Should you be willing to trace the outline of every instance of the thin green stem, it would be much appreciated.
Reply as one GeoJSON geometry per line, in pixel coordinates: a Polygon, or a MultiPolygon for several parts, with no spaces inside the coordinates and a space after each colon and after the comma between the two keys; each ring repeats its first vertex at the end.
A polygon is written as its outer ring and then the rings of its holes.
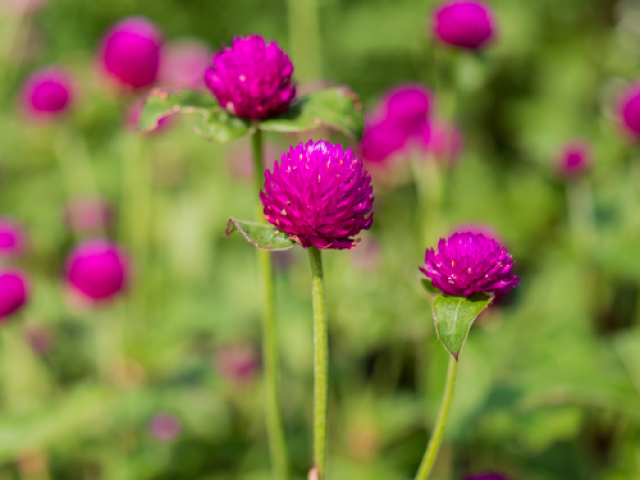
{"type": "MultiPolygon", "coordinates": [[[[273,276],[270,252],[257,248],[257,256],[263,303],[263,352],[266,424],[271,460],[274,476],[277,480],[285,480],[289,478],[288,465],[288,455],[284,432],[284,428],[279,406],[279,398],[278,387],[279,383],[278,360],[278,350],[275,311],[274,306],[275,302],[273,276]]],[[[254,175],[257,199],[256,210],[256,221],[265,222],[262,205],[259,197],[264,181],[264,169],[262,132],[257,129],[252,137],[252,144],[254,163],[254,175]]]]}
{"type": "Polygon", "coordinates": [[[452,401],[457,373],[458,362],[451,356],[449,363],[446,383],[443,398],[437,420],[432,434],[417,474],[414,480],[427,480],[433,468],[442,441],[444,430],[452,401]]]}
{"type": "Polygon", "coordinates": [[[315,246],[308,247],[312,278],[312,292],[314,316],[314,462],[318,480],[324,480],[325,476],[326,452],[327,409],[328,387],[328,340],[322,260],[321,251],[315,246]]]}

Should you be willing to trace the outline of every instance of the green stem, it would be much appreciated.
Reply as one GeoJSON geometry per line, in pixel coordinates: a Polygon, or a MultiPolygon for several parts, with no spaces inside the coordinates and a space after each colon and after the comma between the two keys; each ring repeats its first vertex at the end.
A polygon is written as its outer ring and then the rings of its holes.
{"type": "Polygon", "coordinates": [[[432,470],[441,444],[446,423],[453,396],[457,372],[458,362],[451,356],[449,363],[446,383],[443,398],[437,420],[432,434],[417,474],[414,480],[427,480],[432,470]]]}
{"type": "MultiPolygon", "coordinates": [[[[289,477],[288,466],[288,454],[285,439],[283,422],[279,408],[278,381],[278,349],[274,303],[275,303],[273,276],[270,253],[261,249],[257,249],[257,259],[263,299],[263,354],[265,393],[265,403],[266,425],[272,466],[275,478],[279,480],[285,480],[289,477]]],[[[265,219],[259,195],[264,183],[264,167],[262,133],[258,128],[252,136],[252,145],[254,164],[254,175],[257,199],[256,210],[256,221],[264,223],[265,219]]]]}
{"type": "Polygon", "coordinates": [[[308,248],[312,277],[312,292],[314,316],[314,462],[318,480],[325,480],[327,414],[328,382],[328,340],[322,260],[321,252],[315,245],[308,248]]]}

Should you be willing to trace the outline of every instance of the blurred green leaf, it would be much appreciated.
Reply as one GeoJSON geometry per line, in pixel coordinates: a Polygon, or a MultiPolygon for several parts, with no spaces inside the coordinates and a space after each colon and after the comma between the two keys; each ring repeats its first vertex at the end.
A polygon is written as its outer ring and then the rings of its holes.
{"type": "Polygon", "coordinates": [[[150,94],[146,100],[140,115],[139,124],[140,131],[150,132],[156,129],[162,119],[175,114],[200,115],[202,120],[195,127],[196,133],[208,140],[215,142],[222,143],[247,135],[252,131],[250,123],[226,112],[210,94],[188,91],[184,91],[172,93],[156,87],[150,94]]]}
{"type": "Polygon", "coordinates": [[[447,351],[457,359],[467,337],[470,328],[473,322],[477,317],[491,302],[493,298],[482,294],[479,294],[469,297],[446,296],[442,295],[435,298],[433,306],[435,325],[438,336],[447,351]]]}
{"type": "Polygon", "coordinates": [[[262,224],[230,218],[224,235],[225,237],[237,230],[241,233],[248,242],[263,250],[272,251],[280,251],[287,250],[293,246],[295,242],[289,238],[289,235],[281,231],[272,225],[262,224]]]}
{"type": "Polygon", "coordinates": [[[356,94],[346,87],[334,87],[314,91],[300,98],[293,103],[288,111],[278,117],[260,122],[260,128],[267,131],[284,132],[300,132],[325,127],[335,129],[352,138],[361,138],[364,125],[361,104],[356,94]]]}

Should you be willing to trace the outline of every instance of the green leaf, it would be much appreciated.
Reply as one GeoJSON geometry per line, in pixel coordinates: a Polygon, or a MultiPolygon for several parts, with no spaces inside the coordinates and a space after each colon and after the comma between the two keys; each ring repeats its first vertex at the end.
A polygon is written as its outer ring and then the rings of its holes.
{"type": "Polygon", "coordinates": [[[433,309],[436,331],[440,340],[448,352],[457,360],[460,351],[465,343],[468,333],[473,322],[482,311],[489,306],[494,297],[483,294],[477,294],[470,297],[447,296],[441,295],[435,298],[433,305],[433,309]]]}
{"type": "Polygon", "coordinates": [[[422,278],[424,279],[420,279],[420,281],[422,285],[426,292],[432,295],[437,295],[442,294],[440,290],[433,286],[433,284],[431,280],[427,278],[422,278]]]}
{"type": "Polygon", "coordinates": [[[289,249],[295,244],[294,240],[290,239],[289,235],[281,231],[275,227],[269,224],[263,224],[230,218],[228,222],[224,237],[228,236],[236,230],[240,232],[248,242],[263,250],[272,251],[281,251],[289,249]]]}
{"type": "Polygon", "coordinates": [[[147,98],[143,107],[138,124],[139,128],[142,132],[150,132],[156,129],[160,120],[165,117],[177,114],[199,115],[201,117],[195,128],[196,133],[213,142],[224,143],[250,133],[252,128],[250,123],[226,112],[210,94],[189,91],[169,92],[159,88],[154,88],[147,98]]]}
{"type": "Polygon", "coordinates": [[[357,96],[346,87],[333,87],[314,91],[296,100],[286,112],[277,117],[260,122],[259,128],[266,131],[285,132],[301,132],[322,127],[328,127],[339,131],[352,138],[361,139],[364,123],[362,113],[362,107],[357,96]]]}

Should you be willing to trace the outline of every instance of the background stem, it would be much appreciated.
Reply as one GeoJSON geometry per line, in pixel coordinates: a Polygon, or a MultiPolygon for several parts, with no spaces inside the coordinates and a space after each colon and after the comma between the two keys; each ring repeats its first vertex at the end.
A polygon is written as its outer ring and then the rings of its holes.
{"type": "Polygon", "coordinates": [[[322,79],[322,56],[320,34],[319,5],[317,0],[288,0],[289,34],[289,50],[296,68],[296,77],[303,83],[322,79]]]}
{"type": "Polygon", "coordinates": [[[317,471],[317,478],[321,480],[325,479],[327,402],[328,394],[328,341],[323,272],[321,252],[316,246],[308,247],[312,278],[312,292],[314,316],[314,460],[317,471]]]}
{"type": "MultiPolygon", "coordinates": [[[[269,252],[258,248],[257,253],[258,266],[263,300],[263,356],[264,372],[266,425],[273,471],[275,479],[284,480],[288,479],[288,455],[285,439],[283,423],[279,408],[278,382],[278,350],[274,303],[275,303],[271,257],[269,252]]],[[[254,175],[257,199],[256,210],[256,221],[265,223],[262,205],[259,195],[264,183],[264,167],[262,133],[258,128],[252,136],[252,145],[254,164],[254,175]]]]}
{"type": "Polygon", "coordinates": [[[449,362],[446,384],[444,393],[437,420],[415,480],[427,480],[433,468],[441,444],[446,423],[453,395],[457,373],[458,362],[451,356],[449,362]]]}

